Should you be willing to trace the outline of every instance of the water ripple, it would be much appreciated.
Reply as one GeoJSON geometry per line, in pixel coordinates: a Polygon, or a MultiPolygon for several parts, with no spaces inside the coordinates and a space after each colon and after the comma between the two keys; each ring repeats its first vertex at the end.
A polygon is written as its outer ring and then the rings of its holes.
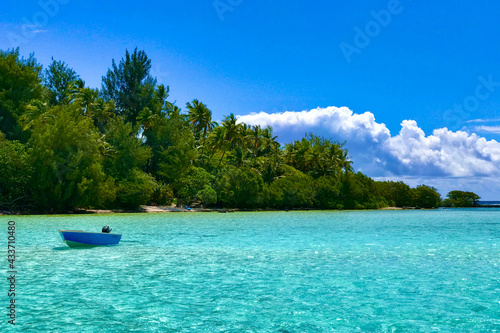
{"type": "MultiPolygon", "coordinates": [[[[477,210],[472,213],[450,210],[429,212],[316,212],[205,214],[159,214],[143,215],[20,217],[16,220],[18,230],[18,328],[24,331],[44,332],[229,332],[492,332],[500,330],[500,292],[498,242],[497,216],[488,211],[477,210]],[[119,246],[82,249],[70,249],[57,242],[57,229],[99,230],[105,223],[123,234],[123,241],[119,246]]],[[[8,304],[4,294],[1,304],[8,304]]]]}

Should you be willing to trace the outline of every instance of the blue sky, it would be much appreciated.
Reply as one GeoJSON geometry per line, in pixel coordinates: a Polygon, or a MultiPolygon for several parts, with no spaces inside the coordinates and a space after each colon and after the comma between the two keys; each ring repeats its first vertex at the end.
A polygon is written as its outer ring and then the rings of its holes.
{"type": "MultiPolygon", "coordinates": [[[[496,152],[500,131],[500,3],[496,1],[474,2],[470,1],[438,2],[431,5],[422,1],[323,1],[316,3],[296,0],[280,1],[241,0],[110,2],[99,1],[51,0],[47,1],[28,1],[6,4],[0,14],[0,50],[20,46],[23,54],[34,52],[41,64],[48,65],[51,57],[67,62],[92,87],[98,87],[113,59],[122,59],[126,49],[143,48],[153,61],[153,75],[171,87],[171,99],[182,107],[195,97],[207,104],[217,120],[232,112],[240,116],[262,112],[269,114],[333,107],[348,107],[355,115],[372,114],[376,125],[383,124],[390,133],[386,138],[396,137],[402,129],[417,130],[410,123],[402,124],[405,120],[414,120],[426,139],[432,136],[434,130],[446,127],[454,133],[461,130],[468,134],[460,143],[449,144],[448,137],[440,137],[441,146],[428,148],[446,155],[456,145],[470,144],[473,133],[487,141],[464,150],[451,152],[446,156],[459,156],[467,151],[474,158],[481,154],[484,163],[498,164],[496,152]]],[[[319,124],[312,127],[322,134],[341,140],[350,139],[353,158],[359,169],[374,177],[414,178],[418,165],[430,171],[414,179],[414,183],[429,182],[445,190],[459,184],[482,193],[483,198],[500,199],[500,182],[493,187],[486,179],[486,171],[473,167],[461,173],[447,170],[447,159],[429,159],[409,169],[401,168],[407,161],[391,162],[386,155],[362,155],[363,140],[319,124]],[[385,159],[387,171],[361,160],[385,159]]],[[[285,126],[279,127],[278,135],[287,140],[294,138],[285,126]]],[[[310,128],[295,125],[297,134],[310,128]]],[[[398,153],[393,139],[391,143],[393,155],[398,153]]],[[[407,152],[411,163],[416,157],[407,152]]],[[[402,142],[401,147],[410,145],[402,142]]]]}

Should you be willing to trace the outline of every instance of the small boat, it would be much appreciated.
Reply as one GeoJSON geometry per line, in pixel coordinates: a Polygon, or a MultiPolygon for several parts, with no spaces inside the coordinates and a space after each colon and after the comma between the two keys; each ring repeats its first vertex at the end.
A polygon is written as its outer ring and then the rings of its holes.
{"type": "Polygon", "coordinates": [[[79,230],[58,230],[61,236],[63,241],[70,247],[81,247],[98,246],[115,245],[119,243],[122,235],[120,234],[114,234],[110,233],[111,229],[107,226],[103,227],[103,228],[101,233],[95,232],[87,232],[79,230]]]}

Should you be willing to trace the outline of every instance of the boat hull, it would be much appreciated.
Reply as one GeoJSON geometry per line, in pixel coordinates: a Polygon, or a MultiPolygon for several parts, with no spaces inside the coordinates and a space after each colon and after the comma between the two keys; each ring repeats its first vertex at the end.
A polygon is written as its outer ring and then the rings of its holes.
{"type": "Polygon", "coordinates": [[[84,247],[116,245],[120,242],[122,234],[100,233],[86,232],[75,230],[60,230],[60,233],[63,240],[70,247],[84,247]]]}

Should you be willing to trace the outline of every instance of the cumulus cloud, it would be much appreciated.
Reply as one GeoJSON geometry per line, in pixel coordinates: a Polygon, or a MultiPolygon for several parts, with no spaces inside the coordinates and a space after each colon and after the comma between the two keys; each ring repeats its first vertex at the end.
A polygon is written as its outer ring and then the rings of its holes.
{"type": "Polygon", "coordinates": [[[416,122],[412,120],[406,120],[402,122],[402,129],[398,135],[390,138],[384,143],[384,150],[390,153],[400,161],[406,174],[417,174],[429,176],[434,175],[442,175],[456,177],[486,176],[494,174],[500,174],[500,143],[494,140],[489,141],[475,134],[471,134],[461,131],[454,132],[444,128],[434,130],[432,135],[425,136],[423,130],[419,128],[416,122]]]}
{"type": "MultiPolygon", "coordinates": [[[[329,107],[313,109],[309,111],[295,112],[272,113],[270,114],[263,112],[242,116],[238,118],[240,122],[264,126],[270,125],[277,131],[285,130],[294,133],[302,133],[317,130],[322,133],[329,134],[337,134],[351,137],[352,136],[364,141],[382,142],[390,137],[390,133],[385,125],[375,122],[375,116],[370,112],[366,112],[362,114],[354,114],[351,110],[346,107],[329,107]]],[[[287,136],[289,134],[283,133],[287,136]]]]}
{"type": "MultiPolygon", "coordinates": [[[[500,143],[494,140],[487,140],[483,137],[462,131],[452,131],[446,128],[437,129],[427,136],[414,120],[403,120],[398,134],[392,136],[385,124],[376,122],[374,114],[369,111],[358,115],[346,107],[329,107],[297,112],[270,113],[261,112],[242,116],[237,119],[248,124],[265,126],[270,125],[283,144],[300,138],[309,131],[341,142],[346,141],[355,168],[374,177],[410,178],[425,180],[434,179],[443,185],[439,180],[448,179],[448,183],[459,184],[458,180],[470,179],[470,177],[479,177],[483,179],[500,176],[500,143]]],[[[492,133],[496,128],[489,128],[492,133]]],[[[482,183],[485,187],[488,182],[482,183]]]]}

